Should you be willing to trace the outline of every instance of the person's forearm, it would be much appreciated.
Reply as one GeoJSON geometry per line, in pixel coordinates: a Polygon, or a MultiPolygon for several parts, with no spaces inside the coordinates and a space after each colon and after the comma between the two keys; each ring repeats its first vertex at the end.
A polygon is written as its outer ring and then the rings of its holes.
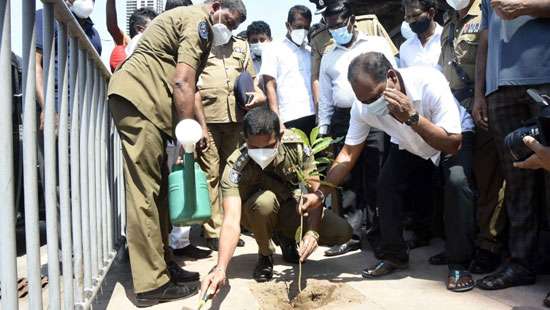
{"type": "Polygon", "coordinates": [[[42,55],[38,53],[36,55],[36,85],[35,83],[36,91],[36,99],[42,111],[43,110],[44,110],[45,99],[44,98],[44,89],[43,76],[42,55]]]}
{"type": "Polygon", "coordinates": [[[318,79],[314,79],[316,80],[312,80],[312,93],[316,111],[319,111],[320,93],[320,84],[318,79]]]}
{"type": "Polygon", "coordinates": [[[124,34],[118,25],[117,17],[116,2],[115,0],[107,0],[106,7],[106,19],[107,29],[114,41],[116,45],[124,45],[124,34]]]}
{"type": "Polygon", "coordinates": [[[267,100],[267,98],[263,91],[257,86],[259,85],[255,85],[255,94],[256,102],[261,105],[265,104],[267,100]]]}
{"type": "Polygon", "coordinates": [[[225,272],[231,260],[239,240],[240,232],[240,208],[234,207],[241,204],[240,198],[229,197],[223,200],[224,208],[224,218],[220,234],[217,267],[222,268],[225,272]],[[235,208],[239,210],[237,213],[235,208]]]}
{"type": "Polygon", "coordinates": [[[278,105],[276,87],[277,89],[276,81],[272,78],[270,78],[270,79],[266,81],[266,93],[270,109],[276,113],[279,114],[279,110],[278,105]]]}
{"type": "Polygon", "coordinates": [[[326,195],[334,190],[334,188],[342,184],[351,171],[360,155],[364,147],[364,143],[353,146],[345,145],[336,158],[327,174],[327,178],[323,182],[331,185],[321,185],[320,190],[326,195]]]}
{"type": "Polygon", "coordinates": [[[527,15],[535,17],[546,18],[550,18],[550,0],[524,0],[523,3],[524,8],[522,11],[523,15],[527,15]]]}
{"type": "MultiPolygon", "coordinates": [[[[311,231],[315,231],[315,232],[319,233],[321,225],[323,210],[323,208],[316,208],[308,211],[307,224],[307,229],[311,231]]],[[[307,230],[303,232],[307,232],[307,230]]]]}
{"type": "Polygon", "coordinates": [[[443,152],[447,154],[456,154],[460,148],[462,137],[460,134],[449,134],[443,129],[430,122],[430,121],[422,116],[420,116],[420,119],[417,125],[411,126],[413,130],[421,136],[425,142],[435,149],[443,152]]]}
{"type": "Polygon", "coordinates": [[[475,88],[475,98],[485,98],[486,72],[486,65],[487,61],[488,45],[487,30],[483,30],[480,35],[480,38],[477,51],[476,60],[476,65],[475,88]]]}
{"type": "Polygon", "coordinates": [[[174,82],[174,89],[173,96],[176,112],[179,120],[194,118],[195,94],[196,87],[195,86],[196,81],[189,76],[191,75],[183,75],[176,78],[174,82]]]}

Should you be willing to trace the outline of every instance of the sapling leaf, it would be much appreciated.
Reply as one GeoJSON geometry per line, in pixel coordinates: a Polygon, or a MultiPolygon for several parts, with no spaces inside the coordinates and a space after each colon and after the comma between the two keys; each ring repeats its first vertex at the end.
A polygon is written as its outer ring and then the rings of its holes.
{"type": "Polygon", "coordinates": [[[314,145],[316,143],[319,133],[319,127],[314,127],[310,134],[310,141],[311,145],[314,145]]]}
{"type": "Polygon", "coordinates": [[[302,143],[306,146],[310,147],[311,145],[309,140],[307,136],[304,132],[299,129],[295,128],[290,129],[298,136],[299,136],[302,141],[302,143]]]}
{"type": "Polygon", "coordinates": [[[321,139],[313,146],[313,150],[312,151],[314,155],[324,150],[332,144],[332,138],[328,137],[324,137],[326,138],[321,139]]]}

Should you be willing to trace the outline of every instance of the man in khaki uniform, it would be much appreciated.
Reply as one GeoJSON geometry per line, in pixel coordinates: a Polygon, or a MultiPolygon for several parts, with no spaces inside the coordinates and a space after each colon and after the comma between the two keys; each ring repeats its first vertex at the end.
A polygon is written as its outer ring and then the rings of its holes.
{"type": "MultiPolygon", "coordinates": [[[[497,156],[496,146],[489,132],[478,127],[476,132],[473,161],[473,172],[478,193],[477,208],[478,225],[480,230],[477,237],[478,250],[470,268],[473,273],[482,274],[489,273],[495,270],[499,264],[501,241],[505,219],[501,213],[502,207],[499,197],[499,193],[503,185],[503,177],[497,156]]],[[[480,25],[482,17],[480,7],[480,0],[472,0],[467,7],[459,11],[451,10],[445,15],[445,23],[441,39],[442,50],[439,61],[445,75],[456,98],[467,111],[471,114],[473,105],[476,60],[476,56],[480,32],[480,25]]]]}
{"type": "MultiPolygon", "coordinates": [[[[200,117],[200,122],[203,128],[207,128],[208,148],[199,156],[199,163],[208,176],[210,198],[212,207],[212,219],[203,225],[205,232],[208,247],[216,251],[218,250],[218,239],[223,216],[219,198],[219,181],[228,157],[241,145],[242,118],[245,111],[237,105],[234,90],[235,82],[240,73],[247,71],[254,79],[256,75],[250,51],[246,40],[233,36],[227,44],[212,48],[205,67],[197,84],[196,105],[203,109],[204,119],[200,117]]],[[[265,96],[258,88],[254,102],[250,102],[250,107],[265,101],[265,96]]]]}
{"type": "Polygon", "coordinates": [[[127,234],[134,289],[136,293],[138,306],[147,306],[188,296],[197,290],[186,286],[185,282],[198,280],[198,275],[184,271],[165,254],[167,236],[170,228],[167,203],[167,171],[165,163],[165,152],[167,140],[173,137],[173,125],[180,120],[194,117],[194,97],[196,80],[205,64],[212,44],[218,45],[226,39],[230,29],[235,29],[246,17],[246,10],[241,0],[208,0],[205,5],[179,8],[166,12],[155,19],[145,32],[135,52],[120,67],[111,78],[108,91],[110,109],[122,141],[122,149],[125,160],[124,166],[126,186],[127,234]],[[213,24],[219,24],[214,32],[213,24]]]}
{"type": "MultiPolygon", "coordinates": [[[[293,238],[300,223],[300,217],[297,212],[299,192],[298,178],[295,169],[299,169],[307,174],[313,175],[316,170],[315,161],[310,149],[304,146],[299,137],[288,130],[281,134],[279,120],[276,113],[265,107],[257,107],[248,112],[244,120],[244,133],[247,144],[232,154],[229,159],[222,178],[221,185],[223,197],[224,216],[217,267],[203,281],[203,292],[207,287],[216,292],[225,281],[225,271],[233,254],[242,225],[252,232],[259,246],[259,259],[253,274],[254,279],[259,282],[269,281],[273,274],[273,258],[274,248],[270,240],[274,232],[279,232],[289,238],[293,238]]],[[[329,245],[345,242],[351,238],[351,228],[345,220],[319,207],[304,218],[304,232],[302,245],[299,250],[301,262],[305,260],[319,244],[329,245]]],[[[307,185],[310,192],[316,192],[319,186],[318,177],[311,177],[307,185]]]]}

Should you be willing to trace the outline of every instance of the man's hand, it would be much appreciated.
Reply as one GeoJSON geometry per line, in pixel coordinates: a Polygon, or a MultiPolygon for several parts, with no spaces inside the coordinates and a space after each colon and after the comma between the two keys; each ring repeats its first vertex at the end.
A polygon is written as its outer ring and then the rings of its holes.
{"type": "Polygon", "coordinates": [[[523,140],[528,147],[536,153],[523,162],[518,162],[514,163],[514,167],[524,169],[532,169],[530,170],[544,169],[550,172],[550,147],[546,147],[539,143],[537,140],[530,136],[526,136],[523,140]]]}
{"type": "Polygon", "coordinates": [[[406,95],[399,91],[395,89],[391,89],[387,88],[383,94],[388,103],[388,107],[393,116],[403,123],[410,119],[416,112],[416,111],[410,100],[406,95]]]}
{"type": "Polygon", "coordinates": [[[491,5],[494,10],[496,14],[504,20],[511,20],[526,14],[524,14],[526,8],[525,5],[524,0],[491,0],[491,5]]]}
{"type": "Polygon", "coordinates": [[[303,262],[311,255],[318,246],[318,234],[312,231],[308,231],[304,236],[303,238],[299,249],[300,261],[303,262]]]}
{"type": "Polygon", "coordinates": [[[202,299],[203,294],[208,291],[209,298],[213,298],[220,290],[224,286],[226,282],[226,277],[225,270],[221,268],[217,267],[208,275],[204,278],[201,284],[201,290],[200,295],[202,299]]]}
{"type": "Polygon", "coordinates": [[[246,94],[248,98],[249,98],[247,103],[245,106],[245,108],[247,111],[252,109],[260,105],[257,99],[256,93],[254,92],[247,92],[246,94]]]}
{"type": "Polygon", "coordinates": [[[316,193],[310,193],[302,196],[303,202],[300,207],[300,204],[299,207],[299,211],[298,209],[299,214],[306,214],[309,210],[318,208],[322,206],[322,204],[321,197],[316,193]]]}
{"type": "Polygon", "coordinates": [[[207,151],[209,147],[208,139],[209,135],[208,129],[207,128],[203,128],[203,136],[198,142],[196,146],[196,149],[198,153],[203,153],[207,151]]]}
{"type": "Polygon", "coordinates": [[[473,117],[478,127],[486,131],[488,130],[488,117],[487,110],[488,110],[486,98],[485,97],[481,97],[479,98],[475,98],[474,101],[472,111],[473,117]]]}

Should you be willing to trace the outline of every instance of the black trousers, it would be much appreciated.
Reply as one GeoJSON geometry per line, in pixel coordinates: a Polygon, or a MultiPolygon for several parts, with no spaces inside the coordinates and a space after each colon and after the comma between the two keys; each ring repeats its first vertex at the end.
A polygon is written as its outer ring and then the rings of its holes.
{"type": "MultiPolygon", "coordinates": [[[[425,184],[426,180],[419,180],[419,178],[431,179],[432,174],[436,168],[430,160],[425,160],[405,150],[399,150],[397,145],[391,144],[389,155],[381,171],[378,186],[378,195],[381,235],[381,258],[398,262],[408,262],[408,249],[404,241],[401,214],[404,203],[407,199],[408,189],[416,183],[425,184]]],[[[449,266],[466,268],[471,259],[473,251],[474,217],[473,196],[468,179],[471,169],[471,156],[473,140],[470,139],[470,146],[464,146],[457,156],[442,156],[441,165],[445,181],[445,194],[444,219],[447,235],[446,251],[449,258],[449,266]]],[[[432,194],[417,195],[418,203],[431,204],[432,194]]],[[[429,189],[422,189],[418,190],[432,191],[429,189]]]]}
{"type": "Polygon", "coordinates": [[[309,137],[310,134],[313,129],[316,125],[316,115],[312,115],[289,121],[284,123],[285,127],[289,129],[294,128],[300,129],[302,131],[309,137]]]}
{"type": "MultiPolygon", "coordinates": [[[[354,210],[345,210],[344,215],[348,215],[348,221],[353,229],[355,237],[361,237],[361,229],[364,223],[363,218],[367,219],[367,228],[375,227],[377,222],[376,213],[376,203],[377,199],[376,188],[384,151],[384,134],[382,131],[372,128],[368,136],[364,148],[359,159],[352,170],[349,180],[344,185],[356,194],[356,202],[354,210]],[[355,213],[360,213],[357,217],[355,213]]],[[[336,108],[332,116],[330,130],[329,134],[334,138],[345,137],[349,129],[350,117],[350,109],[342,108],[336,108]]],[[[338,153],[345,143],[342,141],[337,147],[336,153],[338,153]]]]}

